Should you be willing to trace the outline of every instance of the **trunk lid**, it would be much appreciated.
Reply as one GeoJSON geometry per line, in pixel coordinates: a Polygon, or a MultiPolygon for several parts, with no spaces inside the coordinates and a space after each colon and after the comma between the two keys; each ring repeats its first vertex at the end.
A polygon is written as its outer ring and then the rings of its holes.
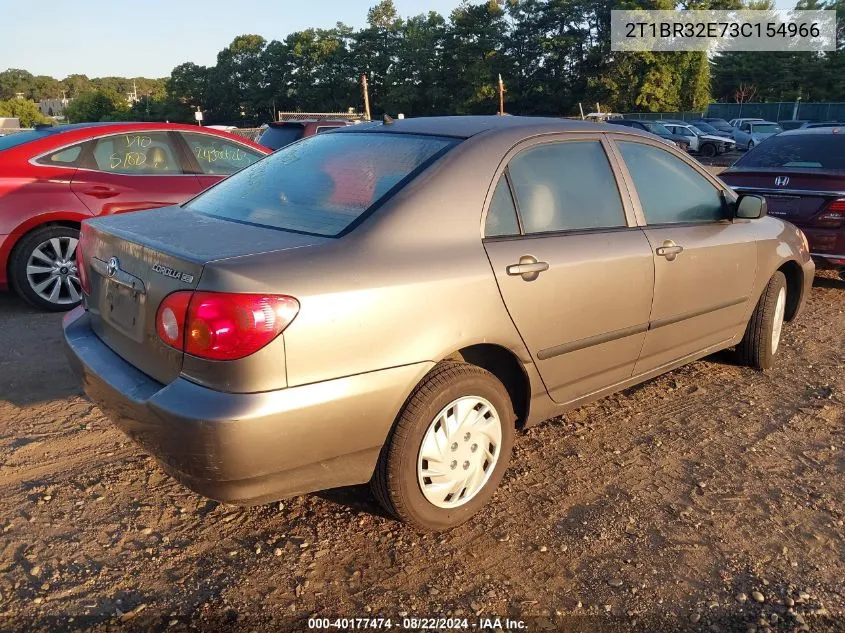
{"type": "Polygon", "coordinates": [[[808,224],[833,200],[843,197],[845,193],[845,174],[837,170],[814,171],[810,173],[797,172],[793,169],[781,168],[756,170],[744,169],[729,169],[720,175],[721,179],[740,193],[754,193],[766,197],[769,215],[787,220],[799,226],[808,224]],[[784,178],[788,179],[784,184],[784,178]]]}
{"type": "Polygon", "coordinates": [[[155,380],[165,384],[176,378],[182,369],[183,353],[164,344],[156,332],[156,314],[161,301],[173,291],[197,289],[205,264],[212,261],[258,253],[310,246],[326,239],[230,221],[201,214],[178,207],[165,208],[97,218],[85,222],[84,263],[91,290],[87,302],[93,330],[102,341],[121,357],[155,380]]]}

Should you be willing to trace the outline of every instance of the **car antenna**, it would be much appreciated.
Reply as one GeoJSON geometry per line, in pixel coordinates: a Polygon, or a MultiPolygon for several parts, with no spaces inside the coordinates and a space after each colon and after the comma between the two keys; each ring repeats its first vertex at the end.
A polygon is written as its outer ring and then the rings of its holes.
{"type": "Polygon", "coordinates": [[[390,125],[394,123],[395,122],[393,118],[386,113],[383,116],[383,124],[386,125],[390,125]]]}

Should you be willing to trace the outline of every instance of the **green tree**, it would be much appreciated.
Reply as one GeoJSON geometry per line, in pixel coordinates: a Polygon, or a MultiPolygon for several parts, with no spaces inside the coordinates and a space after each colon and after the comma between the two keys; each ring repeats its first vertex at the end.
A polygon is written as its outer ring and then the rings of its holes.
{"type": "Polygon", "coordinates": [[[113,91],[103,90],[90,90],[79,95],[69,104],[65,111],[66,120],[70,123],[104,121],[115,120],[122,120],[128,108],[125,96],[120,95],[113,91]]]}
{"type": "Polygon", "coordinates": [[[23,93],[24,96],[29,96],[33,79],[33,75],[27,71],[19,69],[9,69],[0,73],[0,100],[5,100],[14,98],[19,93],[23,93]]]}
{"type": "Polygon", "coordinates": [[[32,101],[25,99],[13,98],[5,101],[0,101],[0,117],[8,117],[19,118],[21,127],[32,127],[37,124],[42,124],[53,123],[49,117],[43,115],[39,109],[37,104],[32,101]]]}

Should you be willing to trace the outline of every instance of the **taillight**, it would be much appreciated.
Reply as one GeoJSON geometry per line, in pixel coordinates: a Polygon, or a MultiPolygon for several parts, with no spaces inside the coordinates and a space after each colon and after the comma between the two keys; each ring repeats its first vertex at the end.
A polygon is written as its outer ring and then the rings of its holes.
{"type": "Polygon", "coordinates": [[[234,360],[245,357],[261,349],[273,340],[292,322],[299,310],[299,304],[296,299],[282,295],[271,295],[180,291],[167,296],[159,307],[156,319],[157,331],[161,340],[170,346],[197,357],[214,360],[234,360]]]}
{"type": "Polygon", "coordinates": [[[90,287],[88,275],[85,266],[85,250],[87,241],[85,225],[82,224],[75,252],[75,262],[77,270],[77,275],[83,292],[90,295],[90,287]]]}
{"type": "Polygon", "coordinates": [[[834,201],[826,208],[824,212],[815,219],[815,223],[819,225],[834,228],[840,227],[845,221],[845,199],[840,199],[834,201]]]}
{"type": "Polygon", "coordinates": [[[193,291],[179,291],[168,295],[159,306],[156,317],[156,329],[160,339],[168,345],[180,350],[184,350],[185,330],[185,322],[189,304],[193,291]]]}

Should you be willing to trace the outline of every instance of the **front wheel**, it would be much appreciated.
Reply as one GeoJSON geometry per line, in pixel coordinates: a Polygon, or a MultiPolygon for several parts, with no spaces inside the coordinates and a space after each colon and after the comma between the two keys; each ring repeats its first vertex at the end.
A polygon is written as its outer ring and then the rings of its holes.
{"type": "Polygon", "coordinates": [[[63,311],[71,309],[81,302],[81,287],[75,260],[75,254],[79,237],[79,230],[71,227],[53,225],[37,229],[24,237],[14,250],[11,260],[11,279],[13,287],[18,294],[34,307],[52,311],[63,311]]]}
{"type": "Polygon", "coordinates": [[[748,324],[743,338],[736,349],[739,358],[742,363],[755,369],[764,370],[771,368],[779,346],[785,314],[787,293],[786,278],[782,272],[777,271],[770,280],[762,294],[748,324]]]}
{"type": "Polygon", "coordinates": [[[441,531],[457,526],[475,515],[492,497],[508,465],[514,440],[516,417],[507,391],[500,381],[488,371],[471,364],[448,361],[436,366],[415,389],[405,404],[381,453],[371,484],[375,496],[389,513],[423,531],[441,531]]]}
{"type": "Polygon", "coordinates": [[[754,148],[755,144],[753,140],[749,140],[748,144],[747,145],[747,150],[751,150],[754,148]]]}
{"type": "Polygon", "coordinates": [[[701,146],[700,152],[703,157],[711,158],[717,156],[717,151],[716,146],[710,143],[707,143],[701,146]]]}

